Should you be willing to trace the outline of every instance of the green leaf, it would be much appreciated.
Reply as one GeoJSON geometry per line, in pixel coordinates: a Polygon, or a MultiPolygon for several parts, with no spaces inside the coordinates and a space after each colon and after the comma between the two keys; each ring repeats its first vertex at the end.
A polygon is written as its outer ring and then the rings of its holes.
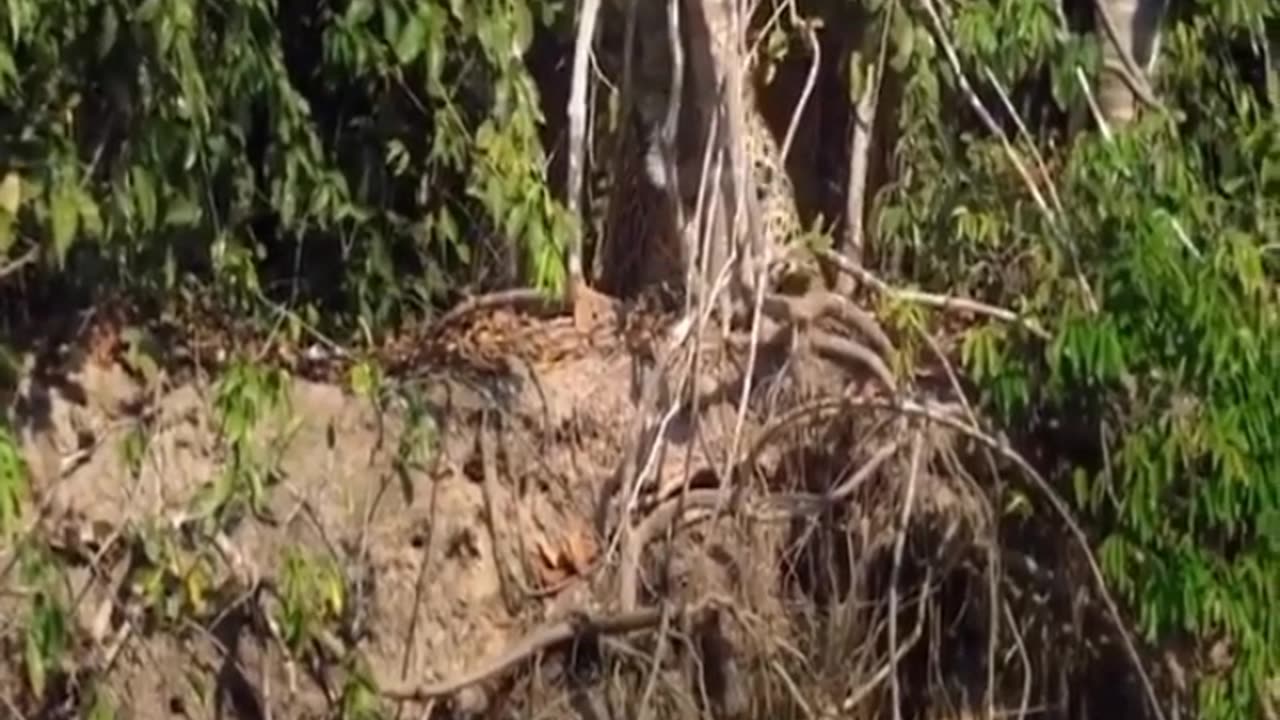
{"type": "Polygon", "coordinates": [[[915,28],[906,13],[894,13],[893,27],[892,31],[893,35],[894,54],[889,63],[891,68],[896,72],[903,72],[907,67],[911,59],[916,39],[915,28]]]}
{"type": "MultiPolygon", "coordinates": [[[[21,202],[21,177],[17,172],[9,171],[0,182],[0,209],[12,216],[16,216],[21,202]]],[[[0,246],[0,251],[4,250],[0,246]]]]}
{"type": "Polygon", "coordinates": [[[422,18],[418,15],[414,15],[402,28],[394,46],[394,50],[398,61],[402,64],[408,64],[417,58],[421,53],[424,47],[426,39],[426,30],[422,18]]]}
{"type": "Polygon", "coordinates": [[[107,4],[104,9],[96,38],[95,50],[97,59],[102,60],[115,47],[118,36],[119,24],[119,18],[113,5],[107,4]]]}
{"type": "Polygon", "coordinates": [[[1075,468],[1072,472],[1072,478],[1076,501],[1078,507],[1085,508],[1089,506],[1090,492],[1090,485],[1088,475],[1083,468],[1075,468]]]}
{"type": "Polygon", "coordinates": [[[103,224],[100,212],[96,200],[87,192],[78,189],[76,194],[78,210],[79,223],[85,234],[93,238],[101,237],[103,230],[103,224]]]}
{"type": "Polygon", "coordinates": [[[33,694],[37,697],[43,696],[45,690],[47,670],[44,657],[35,628],[31,627],[27,629],[24,646],[24,658],[27,671],[28,682],[33,694]]]}
{"type": "Polygon", "coordinates": [[[95,686],[93,693],[93,701],[90,709],[87,715],[87,720],[114,720],[117,716],[115,708],[110,699],[110,695],[100,686],[95,686]]]}
{"type": "Polygon", "coordinates": [[[373,3],[368,0],[352,0],[345,14],[345,21],[351,25],[358,25],[363,23],[371,17],[374,11],[373,3]]]}
{"type": "Polygon", "coordinates": [[[56,258],[59,265],[63,264],[78,231],[80,216],[76,187],[65,182],[57,185],[51,196],[49,209],[51,222],[52,239],[56,258]]]}
{"type": "Polygon", "coordinates": [[[12,214],[4,210],[0,210],[0,259],[4,259],[14,244],[14,237],[13,226],[16,219],[12,214]]]}
{"type": "Polygon", "coordinates": [[[150,232],[154,230],[157,217],[157,199],[154,185],[149,171],[144,167],[139,165],[132,168],[130,172],[130,186],[134,206],[138,211],[141,225],[140,229],[144,232],[150,232]]]}
{"type": "Polygon", "coordinates": [[[166,227],[194,227],[200,222],[203,213],[199,205],[186,197],[180,195],[171,198],[166,209],[164,223],[166,227]]]}
{"type": "Polygon", "coordinates": [[[353,392],[358,396],[365,399],[372,399],[377,388],[376,369],[367,362],[362,361],[354,365],[350,371],[350,386],[353,392]]]}

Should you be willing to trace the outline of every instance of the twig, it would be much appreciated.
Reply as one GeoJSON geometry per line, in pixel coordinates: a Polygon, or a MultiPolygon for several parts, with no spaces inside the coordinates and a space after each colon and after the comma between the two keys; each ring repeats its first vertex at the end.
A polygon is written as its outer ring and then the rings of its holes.
{"type": "Polygon", "coordinates": [[[797,105],[791,116],[786,134],[780,148],[779,159],[780,165],[779,172],[785,172],[786,162],[796,133],[797,133],[804,110],[807,106],[816,85],[821,61],[821,48],[815,31],[810,23],[799,18],[796,12],[794,0],[788,3],[794,23],[802,25],[805,31],[804,35],[809,44],[812,56],[808,73],[797,105]]]}
{"type": "Polygon", "coordinates": [[[32,245],[25,253],[4,265],[0,265],[0,280],[20,270],[27,265],[35,261],[39,253],[39,245],[32,245]]]}
{"type": "Polygon", "coordinates": [[[1103,114],[1081,66],[1077,64],[1074,69],[1074,74],[1083,93],[1090,111],[1105,141],[1110,142],[1112,138],[1112,132],[1108,122],[1103,114]]]}
{"type": "Polygon", "coordinates": [[[837,269],[855,278],[874,290],[898,300],[916,303],[945,311],[958,311],[981,315],[1019,326],[1042,340],[1048,340],[1052,337],[1032,319],[1022,317],[1013,311],[968,298],[944,295],[915,290],[894,288],[864,268],[855,264],[839,254],[824,250],[819,252],[819,258],[835,265],[837,269]]]}
{"type": "Polygon", "coordinates": [[[1016,619],[1008,603],[1001,599],[1000,603],[1008,621],[1023,668],[1023,684],[1021,702],[1018,715],[1019,720],[1026,717],[1030,702],[1032,675],[1032,667],[1022,634],[1016,626],[1016,619]]]}
{"type": "MultiPolygon", "coordinates": [[[[638,606],[639,559],[646,545],[661,530],[666,530],[688,510],[707,510],[717,514],[723,513],[734,499],[743,492],[742,488],[688,490],[658,505],[645,518],[624,540],[618,574],[620,579],[620,605],[625,612],[638,606]]],[[[772,493],[745,510],[745,516],[767,521],[773,517],[772,512],[794,516],[818,512],[834,503],[848,498],[898,450],[899,445],[895,442],[875,453],[859,470],[834,490],[825,494],[802,492],[772,493]]],[[[748,457],[748,463],[753,462],[771,433],[757,442],[748,457]]]]}
{"type": "Polygon", "coordinates": [[[661,615],[656,646],[652,654],[649,672],[638,710],[638,720],[648,720],[650,715],[649,710],[653,694],[656,690],[658,680],[660,676],[660,669],[667,646],[667,637],[669,633],[671,620],[670,613],[664,611],[661,615]]]}
{"type": "Polygon", "coordinates": [[[538,290],[529,288],[515,288],[506,290],[474,296],[460,302],[439,318],[434,324],[439,327],[447,326],[470,314],[494,308],[507,307],[528,311],[541,315],[553,315],[564,311],[566,305],[562,298],[553,298],[538,290]]]}
{"type": "Polygon", "coordinates": [[[1057,188],[1049,171],[1043,155],[1032,137],[1026,124],[1018,113],[1009,94],[989,66],[983,64],[983,71],[988,83],[993,87],[1005,110],[1015,125],[1035,163],[1040,176],[1043,180],[1047,194],[1055,209],[1060,214],[1065,213],[1057,188]]]}
{"type": "MultiPolygon", "coordinates": [[[[907,533],[909,528],[920,467],[920,459],[923,443],[923,433],[917,430],[913,439],[910,468],[908,478],[905,497],[894,547],[889,584],[889,644],[891,655],[897,655],[897,626],[899,607],[898,592],[897,588],[907,533]]],[[[890,683],[894,720],[901,720],[901,691],[898,674],[895,670],[890,676],[890,683]]]]}
{"type": "Polygon", "coordinates": [[[551,647],[581,634],[602,635],[624,634],[653,627],[660,622],[663,612],[660,608],[647,608],[610,617],[593,618],[587,617],[556,622],[537,629],[497,656],[487,660],[478,667],[456,678],[432,684],[388,684],[380,686],[380,694],[390,699],[423,702],[435,698],[448,695],[501,674],[517,664],[551,647]]]}
{"type": "Polygon", "coordinates": [[[1043,475],[1020,453],[1013,449],[1003,437],[998,438],[976,426],[941,412],[935,407],[910,400],[893,401],[876,398],[864,398],[845,395],[838,398],[825,398],[798,408],[786,417],[793,418],[805,414],[857,409],[874,409],[927,419],[969,437],[1013,463],[1048,501],[1080,547],[1100,595],[1134,669],[1142,683],[1149,702],[1158,720],[1166,720],[1153,683],[1145,668],[1132,636],[1125,624],[1117,603],[1107,586],[1106,579],[1084,531],[1072,515],[1066,503],[1043,475]]]}
{"type": "MultiPolygon", "coordinates": [[[[944,370],[952,390],[971,424],[976,427],[980,422],[951,362],[933,337],[927,333],[922,333],[924,340],[944,370]]],[[[988,715],[994,717],[995,712],[996,672],[995,660],[999,622],[998,605],[994,602],[989,602],[989,625],[987,655],[987,677],[986,702],[988,715]]],[[[988,548],[987,577],[989,598],[996,598],[998,591],[998,571],[1000,560],[996,550],[999,545],[999,531],[998,522],[985,493],[980,490],[977,494],[991,519],[989,525],[993,536],[988,548]]],[[[998,503],[1003,490],[1003,484],[997,464],[991,451],[984,448],[983,455],[994,483],[994,492],[998,503]]],[[[954,467],[958,469],[957,475],[965,478],[976,488],[976,483],[956,456],[954,448],[948,446],[944,451],[944,458],[955,458],[954,467]]]]}
{"type": "Polygon", "coordinates": [[[926,564],[924,581],[919,594],[917,621],[912,633],[903,640],[885,663],[862,685],[847,695],[841,705],[841,711],[848,713],[892,673],[896,675],[896,667],[919,640],[923,634],[924,620],[928,614],[925,599],[931,588],[933,567],[926,564]]]}
{"type": "Polygon", "coordinates": [[[806,718],[812,719],[816,717],[802,693],[794,681],[786,671],[782,664],[775,660],[770,662],[770,666],[778,676],[782,679],[783,683],[792,697],[792,699],[801,710],[806,718]]]}
{"type": "Polygon", "coordinates": [[[27,720],[27,716],[20,711],[7,693],[0,692],[0,703],[2,703],[10,714],[10,716],[18,720],[27,720]]]}

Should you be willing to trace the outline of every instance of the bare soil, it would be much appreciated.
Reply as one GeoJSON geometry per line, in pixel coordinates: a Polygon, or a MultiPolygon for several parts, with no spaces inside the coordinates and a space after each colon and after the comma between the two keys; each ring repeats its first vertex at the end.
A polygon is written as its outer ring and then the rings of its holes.
{"type": "MultiPolygon", "coordinates": [[[[785,346],[760,351],[741,419],[738,412],[748,355],[708,339],[692,375],[694,405],[671,411],[680,367],[667,370],[667,391],[652,394],[653,348],[623,341],[618,317],[586,329],[567,318],[519,319],[488,311],[455,337],[432,342],[456,350],[454,360],[388,378],[379,403],[352,391],[350,381],[290,379],[286,403],[250,431],[262,506],[215,524],[201,517],[201,500],[233,467],[226,425],[216,408],[217,378],[196,372],[139,374],[136,361],[86,351],[67,373],[30,373],[12,404],[33,479],[32,537],[56,553],[72,615],[72,644],[53,680],[64,688],[41,707],[28,694],[23,652],[30,596],[13,565],[1,584],[18,590],[0,597],[7,662],[0,683],[10,710],[28,717],[75,717],[91,682],[125,718],[256,718],[361,717],[352,678],[368,678],[384,716],[583,717],[878,717],[893,693],[909,693],[920,717],[961,717],[982,701],[988,643],[982,573],[965,569],[982,551],[993,513],[977,484],[956,472],[971,449],[950,433],[859,404],[820,403],[840,396],[875,400],[876,384],[785,346]],[[340,602],[314,617],[302,643],[290,647],[289,580],[300,558],[337,572],[340,602]],[[173,578],[204,578],[199,593],[180,582],[156,594],[146,579],[165,564],[173,578]],[[883,668],[894,657],[904,663],[897,686],[883,668]],[[730,496],[716,492],[720,478],[738,490],[730,496]]],[[[1002,698],[1039,659],[1003,654],[994,673],[1002,698]]],[[[323,609],[327,593],[311,588],[308,603],[323,609]]],[[[669,318],[656,323],[650,339],[671,333],[669,318]]],[[[1037,680],[1038,697],[1062,691],[1037,680]]]]}

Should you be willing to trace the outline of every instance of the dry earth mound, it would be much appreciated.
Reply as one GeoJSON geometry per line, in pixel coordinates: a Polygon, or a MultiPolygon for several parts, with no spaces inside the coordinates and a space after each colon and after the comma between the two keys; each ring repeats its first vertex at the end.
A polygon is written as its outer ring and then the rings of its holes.
{"type": "Polygon", "coordinates": [[[71,608],[73,647],[47,675],[63,705],[35,708],[22,696],[24,643],[16,629],[31,605],[21,594],[3,597],[10,709],[25,716],[70,717],[89,691],[105,696],[122,717],[359,717],[376,707],[410,716],[561,717],[873,717],[891,697],[948,717],[984,699],[956,693],[994,679],[998,695],[1026,703],[1027,647],[990,635],[993,615],[985,588],[992,510],[968,470],[980,450],[1004,464],[1011,450],[976,431],[972,417],[943,382],[927,398],[922,377],[901,385],[891,372],[890,340],[844,300],[767,298],[760,324],[727,330],[649,308],[606,303],[586,320],[476,303],[395,350],[394,373],[382,378],[367,365],[338,362],[344,382],[318,382],[250,365],[225,367],[215,382],[195,373],[138,372],[137,357],[86,357],[66,376],[34,372],[15,401],[39,515],[26,537],[48,541],[6,546],[5,584],[33,567],[58,578],[45,586],[71,608]]]}

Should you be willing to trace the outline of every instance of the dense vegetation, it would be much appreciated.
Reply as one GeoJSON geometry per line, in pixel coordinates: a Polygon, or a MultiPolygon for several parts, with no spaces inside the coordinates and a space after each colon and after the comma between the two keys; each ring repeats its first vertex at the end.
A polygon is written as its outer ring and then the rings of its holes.
{"type": "MultiPolygon", "coordinates": [[[[1280,6],[1263,0],[1200,0],[1171,6],[1151,81],[1163,106],[1109,132],[1067,132],[1089,113],[1083,78],[1099,72],[1098,36],[1087,28],[1091,3],[965,1],[948,8],[945,35],[917,4],[867,0],[859,9],[887,39],[886,72],[901,83],[892,182],[877,196],[865,263],[885,280],[1015,309],[1026,323],[979,323],[964,338],[964,358],[987,410],[1010,427],[1056,426],[1043,467],[1073,506],[1127,612],[1153,648],[1176,642],[1189,648],[1202,718],[1259,717],[1268,694],[1280,698],[1280,147],[1280,6]],[[970,104],[968,85],[989,109],[989,124],[970,104]]],[[[563,280],[563,244],[583,223],[567,214],[548,167],[552,137],[533,65],[570,47],[575,17],[563,3],[540,0],[418,1],[197,0],[9,0],[0,14],[0,292],[6,326],[16,338],[55,314],[121,294],[153,307],[194,291],[268,323],[287,307],[295,340],[310,327],[358,343],[441,308],[463,287],[524,283],[556,288],[563,280]]],[[[36,592],[26,639],[30,681],[39,693],[44,670],[69,643],[56,596],[36,592]]],[[[22,536],[30,495],[11,431],[0,427],[0,530],[9,545],[22,536]]],[[[870,54],[833,60],[846,70],[878,61],[870,54]]],[[[893,315],[921,325],[918,311],[893,315]]],[[[41,587],[34,569],[22,581],[41,587]]]]}

